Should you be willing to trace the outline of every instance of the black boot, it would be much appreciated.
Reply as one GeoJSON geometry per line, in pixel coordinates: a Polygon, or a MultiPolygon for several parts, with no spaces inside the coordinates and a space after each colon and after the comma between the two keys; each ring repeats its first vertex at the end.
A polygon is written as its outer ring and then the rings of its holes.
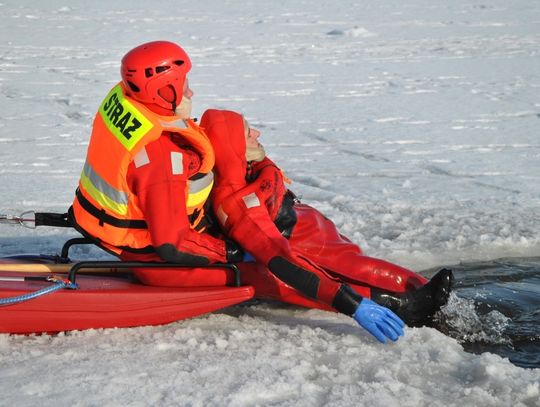
{"type": "Polygon", "coordinates": [[[388,308],[398,315],[408,326],[419,326],[428,325],[432,320],[434,314],[443,306],[447,303],[450,294],[453,281],[453,274],[451,270],[446,269],[442,269],[427,283],[423,286],[415,290],[408,291],[404,293],[397,293],[375,288],[371,289],[371,299],[378,304],[388,308]]]}

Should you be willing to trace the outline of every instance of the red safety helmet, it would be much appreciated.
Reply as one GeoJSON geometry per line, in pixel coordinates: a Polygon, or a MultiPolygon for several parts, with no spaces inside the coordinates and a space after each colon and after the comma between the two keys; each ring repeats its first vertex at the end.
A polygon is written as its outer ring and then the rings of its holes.
{"type": "Polygon", "coordinates": [[[183,96],[183,89],[186,76],[192,66],[188,55],[179,45],[166,41],[156,41],[143,44],[131,50],[123,57],[121,67],[121,74],[123,82],[126,86],[131,97],[144,104],[155,104],[165,109],[174,111],[179,104],[183,96]]]}

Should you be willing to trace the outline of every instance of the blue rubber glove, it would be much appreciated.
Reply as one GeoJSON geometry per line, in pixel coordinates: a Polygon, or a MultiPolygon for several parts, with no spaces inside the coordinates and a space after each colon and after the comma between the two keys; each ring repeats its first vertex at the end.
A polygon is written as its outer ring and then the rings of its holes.
{"type": "Polygon", "coordinates": [[[256,260],[249,252],[245,252],[244,255],[243,260],[241,261],[246,262],[255,262],[256,260]]]}
{"type": "Polygon", "coordinates": [[[387,308],[383,307],[364,297],[360,303],[353,316],[353,317],[358,323],[378,340],[383,343],[386,343],[388,338],[395,341],[404,334],[403,328],[405,325],[403,321],[395,314],[387,308]]]}

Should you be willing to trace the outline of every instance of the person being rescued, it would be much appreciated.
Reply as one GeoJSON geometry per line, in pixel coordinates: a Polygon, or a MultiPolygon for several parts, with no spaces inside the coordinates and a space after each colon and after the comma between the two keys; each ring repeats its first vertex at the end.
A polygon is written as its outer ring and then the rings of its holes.
{"type": "Polygon", "coordinates": [[[365,256],[360,248],[340,233],[332,222],[311,206],[301,203],[285,185],[283,173],[266,155],[263,147],[258,141],[259,131],[250,127],[240,114],[223,110],[207,110],[200,121],[216,152],[216,179],[211,200],[215,214],[227,236],[233,239],[255,259],[256,263],[246,263],[242,268],[242,282],[254,286],[256,298],[275,299],[303,306],[334,310],[353,316],[368,299],[391,310],[412,327],[429,323],[436,312],[447,303],[453,278],[451,270],[442,269],[429,281],[420,275],[397,265],[378,259],[365,256]]]}

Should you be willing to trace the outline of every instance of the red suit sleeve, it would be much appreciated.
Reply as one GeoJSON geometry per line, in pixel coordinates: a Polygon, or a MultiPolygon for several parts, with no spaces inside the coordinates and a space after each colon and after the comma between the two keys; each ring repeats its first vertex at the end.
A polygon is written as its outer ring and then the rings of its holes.
{"type": "Polygon", "coordinates": [[[270,217],[267,209],[263,202],[264,197],[258,193],[259,185],[255,182],[225,197],[219,194],[219,185],[216,192],[219,198],[215,199],[214,203],[217,216],[230,237],[236,241],[259,262],[266,265],[279,279],[311,298],[319,300],[332,306],[336,296],[342,285],[340,281],[330,276],[320,268],[295,252],[290,245],[287,239],[282,236],[270,217]]]}
{"type": "Polygon", "coordinates": [[[269,211],[266,203],[280,201],[273,194],[282,194],[285,189],[280,170],[269,160],[258,164],[258,176],[248,184],[246,180],[245,142],[242,117],[232,112],[212,111],[206,112],[200,124],[205,128],[217,155],[221,160],[216,159],[216,183],[213,190],[213,205],[216,216],[229,237],[236,241],[259,262],[267,266],[274,275],[286,284],[296,289],[308,297],[321,301],[348,315],[352,315],[362,298],[345,284],[329,275],[322,269],[294,251],[289,242],[278,230],[269,211]]]}
{"type": "Polygon", "coordinates": [[[162,136],[157,140],[145,146],[144,150],[139,153],[128,169],[127,181],[131,190],[138,198],[140,207],[144,214],[152,240],[152,244],[161,259],[168,262],[202,265],[211,262],[225,262],[226,258],[224,242],[208,234],[196,232],[190,228],[186,206],[188,178],[193,172],[194,162],[198,155],[191,151],[181,149],[166,136],[162,136]]]}

